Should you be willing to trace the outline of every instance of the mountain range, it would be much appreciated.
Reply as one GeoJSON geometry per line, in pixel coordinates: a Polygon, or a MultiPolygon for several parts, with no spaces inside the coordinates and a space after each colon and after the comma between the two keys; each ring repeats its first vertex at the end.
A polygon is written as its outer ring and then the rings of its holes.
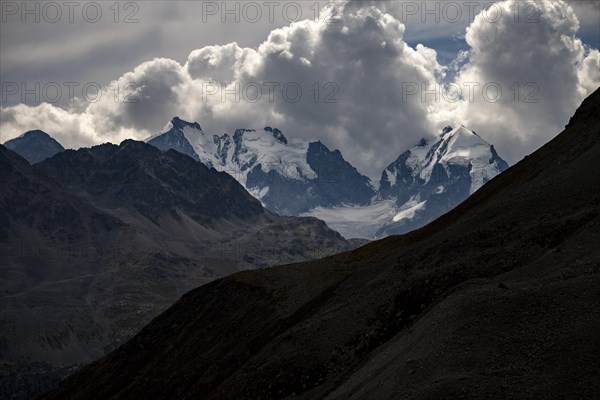
{"type": "Polygon", "coordinates": [[[186,291],[236,271],[314,259],[356,247],[365,241],[345,239],[321,221],[348,237],[375,238],[414,230],[456,206],[490,179],[508,167],[490,144],[464,127],[445,129],[437,139],[423,139],[383,170],[378,190],[335,150],[329,150],[322,142],[288,138],[277,128],[266,127],[262,130],[239,129],[232,135],[207,135],[198,124],[175,118],[146,143],[127,140],[118,145],[108,144],[68,151],[43,130],[30,131],[5,143],[15,151],[2,147],[3,191],[0,201],[0,252],[4,275],[0,282],[3,311],[0,323],[3,334],[0,344],[0,369],[6,372],[0,382],[0,393],[23,393],[23,399],[50,387],[73,370],[118,346],[186,291]],[[38,391],[30,391],[31,378],[43,383],[38,391]]]}
{"type": "Polygon", "coordinates": [[[261,132],[253,129],[239,129],[231,136],[225,133],[221,136],[206,134],[197,122],[187,122],[175,117],[156,135],[145,141],[162,150],[173,149],[187,155],[211,167],[228,173],[236,179],[269,210],[285,215],[301,215],[318,217],[347,238],[356,237],[370,239],[408,232],[423,226],[453,208],[495,176],[508,168],[508,164],[500,157],[492,146],[478,135],[462,126],[455,129],[447,126],[435,140],[423,138],[418,144],[403,153],[382,172],[378,191],[374,188],[370,180],[345,160],[339,150],[332,151],[319,141],[286,138],[278,128],[265,127],[261,132]]]}
{"type": "Polygon", "coordinates": [[[118,145],[107,144],[76,150],[66,150],[34,165],[5,147],[0,145],[0,269],[1,332],[0,347],[0,397],[22,393],[24,399],[51,386],[69,370],[65,366],[90,362],[118,346],[189,290],[233,272],[313,259],[356,247],[316,218],[284,217],[269,212],[234,179],[226,173],[216,171],[176,151],[163,152],[145,143],[127,140],[118,145]]]}
{"type": "MultiPolygon", "coordinates": [[[[509,167],[499,155],[494,147],[474,132],[462,126],[455,129],[447,127],[434,139],[424,138],[415,146],[406,150],[382,172],[378,188],[345,159],[339,150],[332,151],[320,141],[288,138],[278,128],[266,127],[261,130],[251,129],[238,129],[232,134],[212,135],[205,133],[198,122],[189,122],[175,117],[158,133],[145,141],[163,151],[173,149],[209,167],[227,173],[234,178],[267,209],[280,215],[317,217],[347,238],[373,239],[408,232],[421,227],[447,212],[466,199],[486,182],[509,167]]],[[[19,141],[19,146],[13,146],[22,156],[41,161],[49,156],[47,149],[55,149],[56,141],[43,132],[37,131],[37,135],[27,134],[13,141],[19,141]]]]}
{"type": "MultiPolygon", "coordinates": [[[[262,270],[240,272],[190,291],[118,349],[75,374],[41,399],[136,399],[159,398],[202,399],[347,399],[558,399],[595,399],[600,391],[600,291],[600,176],[597,172],[600,155],[600,90],[596,90],[580,107],[563,132],[534,153],[484,185],[459,206],[428,225],[405,235],[388,237],[355,250],[314,261],[262,270]]],[[[395,174],[396,183],[406,178],[411,185],[409,173],[395,174]]],[[[386,175],[391,188],[395,168],[386,175]]]]}

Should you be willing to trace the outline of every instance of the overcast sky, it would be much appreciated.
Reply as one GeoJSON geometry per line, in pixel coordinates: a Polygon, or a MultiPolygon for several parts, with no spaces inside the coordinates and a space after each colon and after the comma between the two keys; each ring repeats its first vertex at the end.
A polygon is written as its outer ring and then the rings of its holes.
{"type": "Polygon", "coordinates": [[[205,132],[219,134],[239,128],[279,127],[288,137],[319,139],[331,148],[339,148],[346,159],[370,177],[378,179],[383,168],[422,137],[434,137],[446,125],[464,124],[495,145],[501,156],[513,164],[559,133],[582,100],[600,85],[600,2],[548,0],[531,2],[507,0],[490,6],[488,2],[337,1],[228,2],[172,1],[105,2],[19,2],[2,1],[0,33],[0,139],[1,143],[31,129],[43,129],[69,148],[111,141],[117,143],[126,138],[142,139],[160,130],[173,115],[200,122],[205,132]],[[449,92],[442,91],[442,84],[451,84],[449,92]],[[99,98],[94,90],[102,87],[99,98]]]}

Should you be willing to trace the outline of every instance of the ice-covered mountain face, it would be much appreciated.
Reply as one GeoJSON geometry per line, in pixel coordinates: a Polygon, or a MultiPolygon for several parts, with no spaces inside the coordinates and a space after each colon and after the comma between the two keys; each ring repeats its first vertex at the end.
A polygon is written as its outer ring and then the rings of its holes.
{"type": "Polygon", "coordinates": [[[150,144],[162,150],[173,149],[188,155],[210,167],[226,172],[239,181],[253,196],[257,198],[270,210],[285,215],[297,215],[317,207],[331,207],[347,203],[361,205],[369,204],[374,196],[375,192],[368,178],[362,175],[346,161],[338,150],[332,151],[320,142],[285,137],[279,129],[267,127],[261,130],[249,129],[237,129],[234,134],[210,135],[204,132],[198,123],[190,123],[175,117],[156,135],[146,140],[150,144]]]}
{"type": "Polygon", "coordinates": [[[48,134],[40,130],[32,130],[24,133],[18,137],[7,141],[4,144],[5,147],[15,152],[27,160],[31,164],[36,164],[65,150],[63,146],[48,134]]]}
{"type": "Polygon", "coordinates": [[[423,139],[416,145],[403,153],[383,171],[380,182],[379,197],[384,200],[394,199],[398,212],[390,223],[385,225],[378,231],[377,236],[404,233],[423,226],[456,206],[494,177],[508,168],[508,164],[498,155],[493,146],[474,132],[460,125],[458,128],[446,127],[436,140],[423,139]]]}

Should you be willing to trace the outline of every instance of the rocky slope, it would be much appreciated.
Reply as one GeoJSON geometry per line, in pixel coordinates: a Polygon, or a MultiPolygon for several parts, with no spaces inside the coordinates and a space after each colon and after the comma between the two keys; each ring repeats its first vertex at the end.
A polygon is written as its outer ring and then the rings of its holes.
{"type": "Polygon", "coordinates": [[[600,392],[600,291],[600,251],[600,174],[596,173],[600,156],[600,89],[584,101],[564,132],[526,159],[495,178],[452,211],[423,228],[406,235],[376,241],[354,251],[316,261],[266,270],[241,272],[189,292],[123,346],[80,371],[42,399],[144,399],[148,398],[241,399],[483,399],[536,399],[595,398],[600,392]]]}
{"type": "Polygon", "coordinates": [[[239,270],[261,268],[288,262],[314,259],[348,249],[351,245],[322,222],[312,218],[281,217],[268,212],[232,178],[174,151],[163,152],[145,143],[126,140],[120,146],[108,144],[73,151],[68,150],[33,166],[15,153],[0,146],[0,164],[2,191],[0,196],[0,297],[2,312],[0,319],[0,358],[4,366],[16,365],[22,370],[32,369],[23,365],[23,358],[56,366],[87,363],[119,345],[190,289],[239,270]]]}

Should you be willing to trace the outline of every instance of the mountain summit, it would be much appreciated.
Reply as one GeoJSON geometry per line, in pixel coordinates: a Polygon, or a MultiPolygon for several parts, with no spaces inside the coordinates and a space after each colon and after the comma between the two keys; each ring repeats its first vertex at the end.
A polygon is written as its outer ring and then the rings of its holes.
{"type": "Polygon", "coordinates": [[[403,153],[382,172],[379,193],[381,199],[393,199],[400,212],[393,217],[393,223],[382,228],[378,235],[405,233],[422,226],[450,210],[475,192],[495,176],[508,169],[508,165],[497,153],[494,147],[477,134],[461,125],[457,128],[445,127],[437,140],[422,139],[418,144],[403,153]]]}
{"type": "Polygon", "coordinates": [[[38,130],[32,130],[24,133],[18,137],[7,141],[4,144],[5,147],[15,152],[27,160],[31,164],[35,164],[53,156],[56,154],[65,150],[61,144],[44,131],[38,130]]]}
{"type": "Polygon", "coordinates": [[[380,182],[380,192],[382,197],[387,198],[393,196],[401,201],[406,198],[407,189],[415,185],[423,187],[429,185],[433,186],[434,192],[443,192],[448,190],[448,186],[464,178],[464,184],[468,184],[468,194],[472,194],[488,181],[508,168],[508,164],[499,157],[493,146],[474,132],[460,125],[458,128],[446,127],[436,141],[423,139],[416,145],[403,153],[383,171],[380,182]]]}

